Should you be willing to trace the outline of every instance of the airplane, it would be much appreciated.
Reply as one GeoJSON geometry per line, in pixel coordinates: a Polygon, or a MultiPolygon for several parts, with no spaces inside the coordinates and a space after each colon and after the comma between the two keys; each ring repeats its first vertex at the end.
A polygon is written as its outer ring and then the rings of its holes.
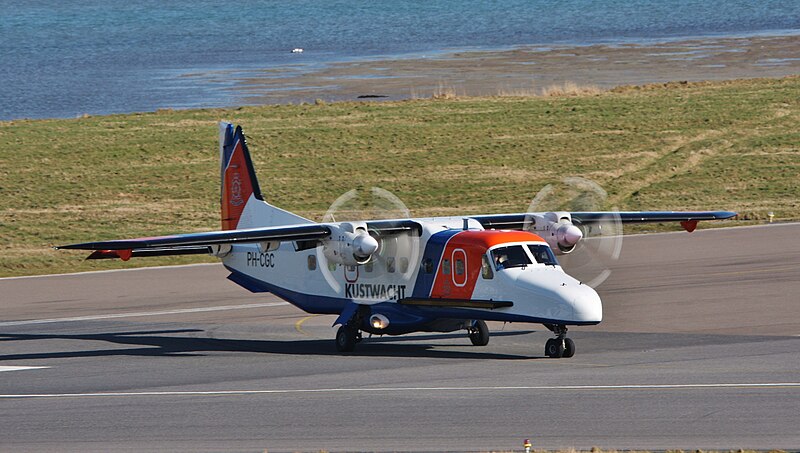
{"type": "MultiPolygon", "coordinates": [[[[545,344],[545,355],[552,358],[572,357],[576,350],[574,341],[567,336],[568,327],[596,325],[602,321],[602,302],[595,289],[565,273],[555,256],[572,253],[589,228],[600,226],[610,212],[536,212],[438,217],[316,222],[269,204],[262,193],[241,126],[220,122],[221,230],[217,231],[71,244],[55,248],[90,250],[89,259],[131,258],[172,255],[209,254],[220,259],[230,273],[228,279],[253,292],[270,292],[311,314],[337,314],[335,345],[340,353],[351,353],[365,332],[373,335],[400,335],[415,332],[466,332],[473,346],[487,346],[490,334],[486,321],[542,324],[554,334],[545,344]]],[[[737,213],[725,211],[674,212],[613,212],[622,223],[655,222],[678,222],[691,233],[701,220],[729,219],[737,213]]]]}

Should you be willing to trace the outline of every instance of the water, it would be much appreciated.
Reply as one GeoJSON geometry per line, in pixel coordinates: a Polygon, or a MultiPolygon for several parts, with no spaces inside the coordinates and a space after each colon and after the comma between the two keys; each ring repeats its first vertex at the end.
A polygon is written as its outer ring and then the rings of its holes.
{"type": "Polygon", "coordinates": [[[85,0],[29,0],[24,2],[0,0],[0,119],[56,117],[154,110],[160,108],[212,107],[238,104],[242,94],[202,77],[185,77],[207,71],[300,68],[301,73],[331,62],[367,58],[419,55],[450,50],[506,48],[517,45],[576,44],[654,40],[701,36],[800,33],[800,0],[742,0],[720,1],[698,0],[511,0],[499,1],[479,0],[397,1],[316,0],[223,2],[217,0],[131,1],[85,0]],[[289,53],[295,46],[306,49],[302,54],[289,53]]]}

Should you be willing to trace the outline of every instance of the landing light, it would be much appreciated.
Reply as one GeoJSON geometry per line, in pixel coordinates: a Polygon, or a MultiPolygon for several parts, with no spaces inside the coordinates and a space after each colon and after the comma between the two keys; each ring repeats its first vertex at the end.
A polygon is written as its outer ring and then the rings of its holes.
{"type": "Polygon", "coordinates": [[[370,317],[370,322],[371,326],[375,329],[384,329],[389,326],[389,321],[387,317],[383,315],[379,314],[375,314],[370,317]]]}

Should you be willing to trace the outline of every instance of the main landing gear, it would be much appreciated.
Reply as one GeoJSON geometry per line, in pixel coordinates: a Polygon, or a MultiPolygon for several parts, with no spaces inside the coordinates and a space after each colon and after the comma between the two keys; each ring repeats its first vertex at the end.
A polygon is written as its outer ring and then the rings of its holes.
{"type": "Polygon", "coordinates": [[[471,342],[474,346],[487,346],[490,337],[488,328],[486,322],[482,320],[475,320],[467,329],[469,333],[469,337],[471,342]]]}
{"type": "Polygon", "coordinates": [[[349,323],[340,326],[337,332],[335,341],[337,350],[340,352],[352,352],[354,349],[356,344],[362,340],[362,336],[358,328],[349,323]]]}
{"type": "Polygon", "coordinates": [[[335,342],[337,351],[342,352],[352,352],[356,344],[362,341],[362,335],[359,327],[362,323],[370,314],[370,307],[361,305],[347,322],[341,325],[337,331],[335,342]]]}
{"type": "Polygon", "coordinates": [[[556,336],[556,338],[549,339],[546,343],[545,348],[545,356],[553,358],[569,358],[574,356],[575,352],[575,345],[573,340],[566,337],[567,331],[567,327],[563,325],[546,325],[556,336]]]}

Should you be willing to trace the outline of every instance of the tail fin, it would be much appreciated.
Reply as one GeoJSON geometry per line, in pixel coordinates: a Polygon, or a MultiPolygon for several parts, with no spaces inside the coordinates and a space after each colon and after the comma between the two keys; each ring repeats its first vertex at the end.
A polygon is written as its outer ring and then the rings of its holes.
{"type": "Polygon", "coordinates": [[[222,230],[231,230],[237,228],[244,210],[251,197],[257,200],[263,201],[251,158],[247,147],[241,127],[237,127],[234,132],[233,124],[220,123],[221,182],[221,208],[222,230]]]}
{"type": "Polygon", "coordinates": [[[221,189],[221,217],[223,230],[228,230],[266,226],[272,226],[313,223],[309,220],[268,204],[263,198],[243,132],[239,125],[234,129],[232,124],[220,122],[221,189]]]}

